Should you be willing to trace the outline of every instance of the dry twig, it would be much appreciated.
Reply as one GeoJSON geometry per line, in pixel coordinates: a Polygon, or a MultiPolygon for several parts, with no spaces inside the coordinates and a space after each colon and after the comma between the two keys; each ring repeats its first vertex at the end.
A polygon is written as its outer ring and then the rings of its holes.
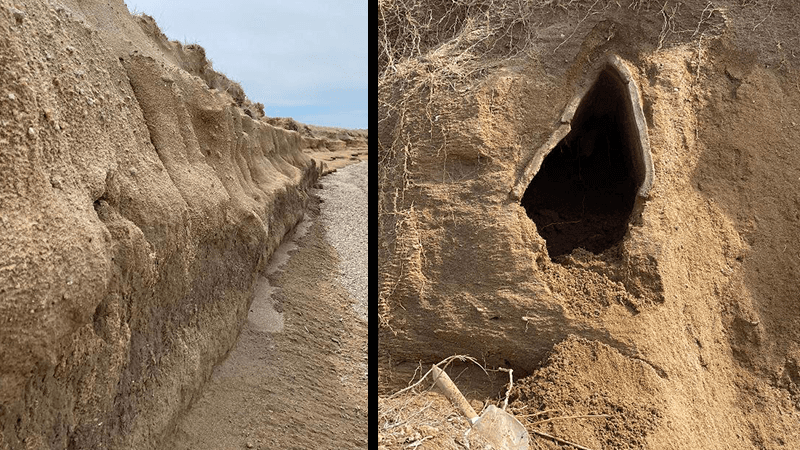
{"type": "Polygon", "coordinates": [[[432,438],[434,436],[426,436],[406,446],[406,448],[415,448],[419,446],[425,441],[432,438]]]}
{"type": "MultiPolygon", "coordinates": [[[[465,361],[469,361],[479,366],[488,375],[485,368],[472,357],[464,355],[453,355],[443,360],[436,364],[436,366],[442,368],[443,371],[453,360],[457,359],[463,362],[465,361]]],[[[389,397],[390,399],[398,396],[403,393],[408,391],[420,385],[427,376],[431,373],[432,369],[429,369],[418,381],[411,385],[401,390],[396,392],[389,397]]]]}
{"type": "Polygon", "coordinates": [[[598,415],[586,415],[564,416],[560,416],[546,419],[533,422],[531,422],[531,425],[537,425],[547,423],[552,421],[569,419],[592,418],[606,418],[611,416],[603,413],[598,415]]]}
{"type": "Polygon", "coordinates": [[[667,13],[667,7],[668,1],[665,1],[660,11],[664,19],[661,31],[659,35],[659,43],[655,51],[661,50],[665,40],[669,33],[675,33],[675,16],[680,4],[676,2],[669,15],[667,13]]]}
{"type": "Polygon", "coordinates": [[[591,450],[591,449],[569,441],[562,439],[556,437],[540,431],[533,429],[528,430],[538,435],[555,441],[559,443],[572,446],[580,450],[591,450]]]}
{"type": "Polygon", "coordinates": [[[770,9],[766,16],[757,24],[753,27],[753,31],[755,31],[757,27],[764,23],[768,17],[772,14],[774,7],[774,3],[770,3],[770,9]]]}
{"type": "Polygon", "coordinates": [[[502,409],[505,411],[507,407],[508,403],[509,396],[513,386],[513,369],[510,369],[500,368],[497,370],[508,372],[509,376],[509,382],[504,401],[502,409]]]}
{"type": "Polygon", "coordinates": [[[547,410],[539,411],[535,413],[531,414],[519,415],[515,414],[516,417],[521,418],[535,417],[546,414],[551,413],[556,413],[560,412],[559,410],[551,409],[552,410],[547,410]]]}
{"type": "Polygon", "coordinates": [[[570,39],[574,36],[580,26],[589,16],[595,14],[597,14],[601,11],[593,11],[594,6],[599,2],[599,0],[595,0],[595,2],[591,5],[589,9],[582,19],[577,24],[570,35],[565,39],[553,50],[553,53],[556,53],[557,50],[570,39]]]}

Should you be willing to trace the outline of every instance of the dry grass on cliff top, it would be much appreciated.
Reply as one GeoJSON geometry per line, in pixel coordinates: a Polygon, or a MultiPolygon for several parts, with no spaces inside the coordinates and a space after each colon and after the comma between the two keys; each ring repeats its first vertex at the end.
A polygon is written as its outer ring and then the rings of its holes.
{"type": "MultiPolygon", "coordinates": [[[[451,82],[468,80],[472,75],[485,75],[488,70],[514,58],[539,58],[544,48],[539,33],[541,26],[551,17],[557,16],[574,25],[571,33],[565,34],[552,53],[571,42],[580,26],[592,18],[616,9],[661,20],[662,28],[659,37],[659,47],[672,42],[683,41],[687,38],[701,40],[719,34],[726,9],[709,0],[701,11],[692,11],[680,2],[644,0],[528,0],[513,2],[493,0],[465,0],[437,1],[415,0],[380,0],[379,5],[379,79],[382,84],[414,68],[413,60],[422,65],[428,72],[451,82]]],[[[772,0],[741,0],[742,7],[772,4],[772,0]]]]}

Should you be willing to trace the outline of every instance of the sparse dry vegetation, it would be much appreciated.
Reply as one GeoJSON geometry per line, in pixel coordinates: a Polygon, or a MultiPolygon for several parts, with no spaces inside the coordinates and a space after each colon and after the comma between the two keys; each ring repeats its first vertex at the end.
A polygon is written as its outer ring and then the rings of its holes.
{"type": "MultiPolygon", "coordinates": [[[[430,369],[424,372],[421,364],[406,387],[390,395],[379,397],[379,442],[384,446],[401,445],[405,448],[415,448],[441,434],[457,435],[456,442],[467,448],[482,443],[480,436],[471,435],[469,424],[463,416],[442,397],[427,395],[435,386],[430,369]]],[[[606,419],[612,416],[608,414],[586,414],[564,415],[562,411],[552,410],[544,410],[532,412],[525,406],[513,406],[508,409],[525,427],[531,435],[531,440],[543,438],[581,450],[592,450],[564,438],[555,436],[542,430],[539,426],[556,421],[571,420],[606,419]]],[[[505,411],[508,406],[508,400],[513,388],[512,370],[500,367],[496,369],[485,367],[474,358],[466,355],[452,355],[436,364],[440,369],[445,370],[455,361],[473,364],[479,368],[488,376],[490,372],[507,372],[509,377],[504,400],[488,398],[483,402],[484,408],[492,402],[505,411]]],[[[534,441],[535,448],[540,448],[534,441]]]]}
{"type": "MultiPolygon", "coordinates": [[[[721,35],[726,25],[726,10],[709,0],[702,10],[693,10],[679,1],[619,0],[538,0],[507,2],[492,0],[427,1],[423,0],[381,0],[379,4],[379,173],[379,183],[390,188],[381,190],[378,207],[381,230],[381,254],[411,255],[413,249],[398,249],[395,239],[399,227],[409,223],[409,205],[404,203],[404,193],[411,184],[413,166],[419,151],[444,152],[443,181],[447,178],[444,168],[447,160],[447,130],[436,123],[450,98],[467,95],[472,88],[498,68],[537,59],[561,52],[568,45],[576,45],[578,30],[585,34],[599,22],[621,14],[649,17],[662,23],[660,34],[652,37],[655,52],[669,45],[694,43],[695,59],[689,63],[695,72],[695,86],[702,70],[705,49],[711,40],[721,35]],[[569,24],[569,32],[562,33],[557,42],[542,40],[541,30],[556,22],[569,24]]],[[[378,298],[380,323],[388,326],[391,302],[387,299],[395,289],[397,275],[381,279],[378,298]]],[[[381,260],[392,273],[404,274],[404,262],[381,260]]],[[[611,25],[604,36],[607,41],[615,38],[615,26],[611,25]]]]}
{"type": "Polygon", "coordinates": [[[257,120],[264,117],[264,106],[260,103],[254,103],[248,99],[239,83],[229,79],[226,75],[214,70],[212,60],[206,56],[205,48],[196,43],[182,43],[176,40],[169,41],[151,16],[144,13],[136,15],[137,22],[147,36],[151,36],[157,45],[163,45],[167,43],[172,46],[171,51],[180,67],[189,73],[199,77],[206,82],[208,87],[231,96],[233,102],[243,110],[250,117],[257,120]]]}
{"type": "MultiPolygon", "coordinates": [[[[467,426],[447,401],[429,390],[422,365],[457,352],[483,357],[483,367],[514,367],[515,385],[508,408],[540,438],[534,448],[706,448],[719,440],[732,447],[761,448],[800,440],[793,427],[798,407],[794,364],[774,370],[797,353],[797,341],[781,333],[791,328],[780,311],[792,306],[795,264],[783,257],[796,233],[794,199],[772,172],[796,172],[797,158],[784,149],[794,148],[798,102],[796,5],[768,0],[541,0],[503,2],[492,0],[383,0],[379,2],[379,202],[379,283],[377,299],[383,373],[379,382],[379,430],[384,448],[449,448],[468,445],[463,436],[467,426]],[[638,87],[657,178],[654,194],[640,200],[620,244],[607,251],[576,250],[560,260],[546,253],[541,225],[529,223],[507,194],[526,162],[563,128],[565,106],[592,86],[593,74],[612,53],[623,62],[638,87]],[[728,258],[728,249],[743,247],[759,253],[759,262],[728,258]],[[787,219],[762,210],[761,197],[791,211],[787,219]],[[725,442],[733,432],[749,426],[753,432],[725,442]],[[686,410],[701,411],[709,418],[682,417],[686,410]],[[771,331],[759,315],[773,317],[771,331]],[[630,304],[619,308],[619,298],[633,299],[630,304]],[[788,282],[788,288],[774,285],[778,279],[788,282]],[[765,265],[778,275],[763,275],[765,265]],[[705,276],[694,269],[708,267],[705,276]]],[[[503,402],[502,396],[472,392],[471,402],[503,402]]]]}

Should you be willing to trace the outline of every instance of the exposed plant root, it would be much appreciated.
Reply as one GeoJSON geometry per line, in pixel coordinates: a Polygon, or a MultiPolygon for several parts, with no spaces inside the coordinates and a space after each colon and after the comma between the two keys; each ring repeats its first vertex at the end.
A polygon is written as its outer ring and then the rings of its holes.
{"type": "MultiPolygon", "coordinates": [[[[462,422],[462,427],[468,423],[458,413],[454,412],[438,420],[426,419],[426,413],[434,403],[422,396],[433,388],[434,384],[428,377],[433,369],[423,372],[421,363],[412,376],[408,386],[386,397],[379,400],[379,428],[382,438],[393,438],[397,442],[401,442],[405,448],[416,448],[424,442],[435,437],[435,434],[426,434],[456,419],[462,422]],[[432,383],[428,387],[422,386],[426,378],[432,383]],[[427,430],[422,434],[412,431],[408,436],[409,430],[427,430]]],[[[529,432],[565,445],[569,445],[580,450],[590,450],[588,448],[564,439],[558,438],[533,427],[558,420],[605,418],[610,416],[606,414],[593,414],[551,417],[533,421],[529,419],[559,412],[558,410],[545,410],[529,414],[514,414],[518,419],[522,420],[529,432]]],[[[513,369],[502,368],[494,369],[487,368],[472,357],[465,355],[451,355],[435,365],[445,370],[453,361],[470,362],[478,366],[487,374],[491,371],[503,371],[510,375],[502,410],[506,410],[513,385],[513,369]]],[[[469,447],[468,428],[463,445],[469,447]]]]}
{"type": "Polygon", "coordinates": [[[569,445],[579,450],[592,450],[588,448],[580,445],[551,435],[532,428],[528,428],[529,431],[543,437],[550,439],[554,441],[562,444],[569,445]]]}

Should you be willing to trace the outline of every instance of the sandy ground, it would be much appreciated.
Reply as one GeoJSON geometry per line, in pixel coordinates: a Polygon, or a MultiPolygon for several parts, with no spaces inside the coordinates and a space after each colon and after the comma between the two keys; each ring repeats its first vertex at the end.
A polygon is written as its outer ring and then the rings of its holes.
{"type": "Polygon", "coordinates": [[[323,183],[325,188],[315,192],[325,202],[321,205],[322,221],[327,224],[338,224],[334,226],[326,226],[325,238],[335,249],[340,258],[339,269],[339,280],[355,300],[353,307],[363,320],[367,322],[367,279],[368,249],[367,242],[368,226],[367,195],[368,161],[363,161],[326,176],[323,183]]]}
{"type": "MultiPolygon", "coordinates": [[[[175,433],[164,442],[164,448],[184,449],[297,448],[367,448],[367,321],[359,317],[354,306],[358,304],[348,290],[356,287],[339,274],[339,255],[324,236],[343,226],[335,221],[338,214],[325,214],[323,204],[316,195],[308,214],[289,239],[274,254],[264,277],[260,279],[247,321],[236,344],[225,361],[216,368],[203,393],[190,410],[179,422],[175,433]]],[[[336,195],[333,189],[362,188],[365,195],[352,199],[366,201],[366,169],[352,166],[344,170],[356,169],[361,176],[346,176],[346,182],[332,183],[327,176],[321,179],[323,201],[336,195]]],[[[366,204],[357,206],[366,210],[366,204]]]]}
{"type": "Polygon", "coordinates": [[[305,150],[306,153],[320,163],[325,163],[323,175],[327,174],[359,161],[366,161],[368,157],[368,151],[367,147],[354,147],[336,151],[321,150],[323,151],[315,151],[305,150]]]}

